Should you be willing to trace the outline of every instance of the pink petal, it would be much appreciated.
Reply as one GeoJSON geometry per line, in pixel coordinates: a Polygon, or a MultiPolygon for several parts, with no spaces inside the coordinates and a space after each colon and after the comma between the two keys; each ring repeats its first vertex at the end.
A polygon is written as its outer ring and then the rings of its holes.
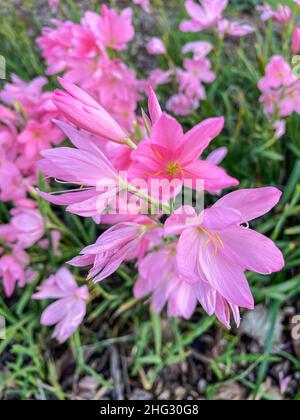
{"type": "Polygon", "coordinates": [[[282,194],[281,191],[276,188],[272,187],[264,187],[266,188],[248,189],[244,189],[230,193],[223,197],[216,203],[214,207],[225,207],[234,208],[240,212],[242,216],[243,222],[250,221],[259,217],[267,213],[275,206],[276,206],[280,199],[282,194]]]}
{"type": "Polygon", "coordinates": [[[265,275],[280,271],[284,266],[285,262],[281,252],[274,243],[274,242],[265,236],[250,229],[246,229],[242,227],[233,227],[223,231],[221,234],[221,239],[224,244],[224,253],[233,261],[240,265],[245,269],[263,274],[265,275]]]}
{"type": "Polygon", "coordinates": [[[185,163],[189,163],[193,161],[199,157],[208,146],[213,139],[218,136],[223,129],[224,125],[224,117],[214,118],[207,119],[202,122],[186,133],[184,137],[184,149],[182,158],[185,163]]]}

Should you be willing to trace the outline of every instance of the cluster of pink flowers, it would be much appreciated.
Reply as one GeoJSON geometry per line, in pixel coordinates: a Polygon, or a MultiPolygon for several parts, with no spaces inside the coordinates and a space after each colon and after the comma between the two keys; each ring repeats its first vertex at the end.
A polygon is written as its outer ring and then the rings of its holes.
{"type": "MultiPolygon", "coordinates": [[[[138,299],[150,294],[154,310],[159,313],[167,303],[169,315],[191,318],[198,301],[209,315],[215,314],[226,327],[230,327],[231,311],[238,326],[240,322],[239,307],[253,309],[254,302],[245,274],[246,269],[266,275],[281,270],[285,262],[280,251],[271,240],[249,228],[249,222],[267,213],[278,203],[282,192],[272,187],[235,191],[223,197],[210,208],[197,212],[187,204],[173,211],[170,203],[182,192],[185,185],[197,190],[199,178],[205,182],[200,187],[212,193],[238,185],[237,181],[216,165],[222,158],[224,150],[217,151],[207,160],[198,159],[214,138],[221,133],[224,123],[224,118],[213,118],[203,121],[185,134],[176,119],[163,112],[153,90],[149,90],[149,116],[143,115],[145,127],[143,139],[131,138],[107,112],[81,89],[63,80],[63,85],[68,92],[57,91],[54,96],[54,102],[66,119],[77,126],[80,131],[65,123],[58,123],[76,148],[57,148],[42,152],[44,159],[39,162],[39,167],[46,176],[56,178],[79,187],[78,190],[65,191],[62,195],[40,193],[42,197],[55,204],[66,205],[69,212],[113,225],[96,242],[82,250],[80,255],[69,262],[72,266],[79,267],[92,266],[88,278],[98,282],[104,280],[116,271],[124,261],[137,260],[139,278],[134,288],[134,294],[138,299]],[[145,207],[127,207],[127,213],[118,214],[116,207],[112,214],[106,212],[111,206],[112,195],[119,195],[125,187],[133,197],[156,206],[156,213],[146,214],[145,207]],[[152,180],[175,182],[174,191],[153,196],[150,184],[152,180]],[[117,149],[116,159],[111,159],[109,152],[113,143],[117,149]],[[137,178],[146,182],[141,189],[132,186],[137,178]],[[120,166],[128,171],[126,180],[120,177],[120,166]],[[110,186],[109,192],[100,188],[105,184],[110,186]]],[[[60,300],[55,304],[61,308],[55,317],[52,305],[43,316],[43,323],[48,324],[58,323],[56,337],[65,337],[63,325],[70,315],[60,300]]],[[[65,299],[58,291],[48,293],[50,280],[36,297],[50,296],[65,299]]],[[[67,291],[68,304],[73,308],[74,292],[67,291]]],[[[78,320],[84,311],[85,305],[81,297],[78,320]]]]}
{"type": "Polygon", "coordinates": [[[45,28],[42,35],[37,41],[42,50],[43,56],[48,66],[47,75],[63,73],[66,80],[77,84],[84,89],[113,115],[124,128],[132,129],[137,103],[140,97],[139,92],[141,83],[137,80],[135,70],[128,67],[120,57],[119,53],[127,48],[128,43],[134,38],[135,31],[132,22],[132,8],[124,9],[119,15],[115,10],[103,5],[101,15],[91,11],[87,11],[79,24],[68,21],[53,20],[54,28],[45,28]]]}
{"type": "MultiPolygon", "coordinates": [[[[188,54],[192,53],[192,57],[186,56],[183,62],[183,68],[175,67],[170,60],[167,49],[160,38],[152,38],[147,45],[147,50],[149,54],[156,55],[162,54],[167,56],[167,60],[170,65],[167,70],[156,69],[150,76],[148,80],[154,89],[161,84],[167,84],[175,81],[178,86],[178,92],[169,99],[166,106],[168,110],[177,115],[187,116],[194,110],[198,108],[202,100],[206,99],[206,93],[204,85],[211,83],[216,79],[216,75],[212,70],[212,64],[207,55],[214,49],[212,43],[200,40],[184,45],[182,50],[183,54],[188,54]]],[[[185,0],[185,6],[187,11],[192,20],[182,22],[180,26],[181,31],[186,32],[199,32],[205,30],[212,30],[221,38],[227,35],[241,37],[251,33],[255,30],[251,25],[237,21],[230,21],[222,16],[228,4],[227,0],[203,0],[200,5],[191,0],[185,0]]]]}
{"type": "Polygon", "coordinates": [[[259,88],[262,93],[260,100],[264,107],[264,111],[267,116],[270,117],[276,131],[276,137],[279,138],[285,133],[285,118],[295,112],[300,113],[300,80],[293,74],[291,66],[285,60],[282,56],[273,56],[266,68],[266,74],[259,82],[259,88]]]}
{"type": "Polygon", "coordinates": [[[30,198],[30,193],[37,180],[37,174],[36,163],[40,156],[41,151],[59,143],[63,140],[63,132],[52,122],[52,118],[58,116],[58,111],[51,99],[52,94],[41,90],[48,81],[44,78],[40,77],[29,83],[24,82],[14,75],[11,83],[6,83],[0,94],[1,103],[0,108],[0,202],[9,202],[12,206],[9,223],[0,225],[0,275],[2,279],[6,295],[11,296],[17,283],[21,288],[34,278],[34,274],[29,268],[30,259],[26,250],[41,240],[44,234],[44,223],[34,200],[30,198]]]}
{"type": "MultiPolygon", "coordinates": [[[[300,88],[300,82],[297,67],[294,70],[290,64],[298,64],[298,60],[295,61],[291,58],[290,62],[284,57],[280,55],[273,55],[265,68],[265,74],[259,82],[258,87],[262,93],[260,100],[264,107],[264,113],[269,119],[275,130],[275,138],[280,138],[285,134],[286,128],[286,118],[295,112],[300,114],[300,102],[299,98],[300,88]]],[[[262,14],[262,20],[267,20],[272,19],[281,25],[285,25],[289,24],[292,28],[291,51],[292,55],[300,53],[300,30],[290,7],[282,5],[278,6],[277,10],[273,10],[269,4],[256,7],[262,14]]],[[[299,2],[295,1],[296,5],[300,6],[299,2]]]]}
{"type": "MultiPolygon", "coordinates": [[[[211,42],[200,40],[184,45],[182,52],[186,55],[181,69],[173,64],[167,47],[160,38],[151,38],[145,47],[150,55],[165,55],[170,67],[166,70],[157,69],[145,80],[138,80],[134,69],[130,68],[120,56],[136,33],[132,24],[132,8],[118,12],[103,5],[100,15],[89,10],[79,22],[53,20],[53,28],[45,28],[38,42],[47,65],[47,75],[63,74],[58,79],[64,90],[58,89],[53,93],[42,91],[48,79],[38,78],[27,84],[14,76],[12,83],[6,83],[0,94],[0,200],[9,203],[10,213],[8,222],[0,226],[0,274],[6,295],[10,298],[16,286],[23,287],[34,278],[35,273],[29,269],[30,258],[28,250],[33,246],[46,247],[51,244],[43,236],[47,227],[31,195],[36,194],[37,175],[40,170],[46,178],[59,182],[60,190],[49,193],[37,191],[42,198],[56,205],[65,206],[68,212],[110,226],[94,243],[87,246],[69,264],[80,269],[89,266],[88,280],[100,282],[112,275],[126,261],[135,260],[139,275],[134,287],[134,297],[141,299],[148,296],[155,311],[160,312],[167,305],[169,315],[189,319],[199,303],[209,315],[214,315],[229,329],[232,315],[236,324],[240,324],[240,308],[254,309],[254,302],[245,273],[251,271],[267,275],[281,270],[284,265],[283,254],[270,239],[250,229],[249,223],[270,211],[280,200],[281,192],[273,187],[237,190],[222,197],[212,207],[195,209],[194,203],[205,193],[220,195],[224,189],[238,186],[240,182],[219,166],[228,152],[224,146],[205,156],[206,149],[222,131],[225,122],[223,117],[208,118],[185,132],[177,120],[162,109],[155,92],[159,85],[176,82],[179,90],[167,101],[166,108],[175,114],[188,116],[206,96],[204,84],[213,82],[216,77],[207,55],[214,49],[211,42]],[[148,91],[148,114],[136,115],[140,93],[148,91]],[[66,136],[73,146],[55,148],[66,136]],[[192,192],[186,202],[186,191],[192,192]]],[[[55,327],[53,336],[61,343],[67,340],[80,325],[86,313],[90,297],[88,285],[79,286],[69,270],[63,267],[40,285],[34,299],[56,299],[42,313],[41,324],[55,327]]],[[[259,83],[266,114],[272,119],[278,135],[283,131],[283,119],[292,112],[299,112],[298,99],[299,83],[282,57],[274,55],[266,70],[266,75],[259,83]]],[[[226,35],[241,37],[254,31],[248,23],[229,20],[223,16],[228,0],[185,0],[185,7],[191,19],[181,23],[181,31],[200,32],[208,29],[222,39],[226,35]]],[[[264,5],[262,18],[286,23],[290,8],[280,7],[276,12],[264,5]]],[[[132,0],[146,12],[150,12],[150,0],[132,0]]],[[[295,31],[293,37],[293,52],[300,49],[300,34],[295,31]]],[[[59,239],[58,232],[50,232],[54,247],[59,239]]],[[[50,5],[55,11],[59,2],[50,0],[50,5]]]]}

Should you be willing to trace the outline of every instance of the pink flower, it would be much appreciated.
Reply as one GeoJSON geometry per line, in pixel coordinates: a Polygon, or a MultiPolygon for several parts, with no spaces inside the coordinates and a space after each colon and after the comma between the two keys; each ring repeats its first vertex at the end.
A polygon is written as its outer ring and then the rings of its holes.
{"type": "Polygon", "coordinates": [[[295,54],[296,54],[300,52],[300,28],[295,28],[292,35],[292,47],[291,45],[292,53],[295,54]]]}
{"type": "Polygon", "coordinates": [[[17,248],[25,249],[30,247],[40,240],[44,234],[44,225],[42,217],[37,209],[32,209],[20,208],[16,208],[11,211],[11,219],[9,225],[0,225],[0,236],[2,236],[3,229],[10,227],[11,229],[10,242],[14,242],[17,248]]]}
{"type": "Polygon", "coordinates": [[[213,47],[211,43],[206,41],[198,41],[194,42],[190,42],[185,45],[181,51],[185,54],[191,52],[193,52],[195,61],[196,60],[202,59],[204,58],[212,51],[213,47]]]}
{"type": "Polygon", "coordinates": [[[205,189],[210,191],[222,189],[231,186],[238,185],[238,181],[227,175],[225,171],[209,162],[197,160],[209,144],[221,131],[224,125],[224,118],[212,118],[204,121],[185,134],[184,134],[181,126],[175,119],[163,113],[155,123],[152,128],[150,138],[138,144],[138,148],[132,152],[132,156],[133,162],[129,172],[131,179],[144,179],[151,183],[151,179],[176,180],[180,186],[189,184],[189,187],[200,188],[196,180],[203,180],[205,189]]]}
{"type": "Polygon", "coordinates": [[[60,343],[65,342],[76,330],[82,322],[86,312],[86,305],[89,298],[88,286],[78,287],[78,286],[74,278],[68,269],[62,267],[56,274],[52,276],[43,284],[38,288],[38,292],[33,295],[33,299],[41,300],[46,299],[59,299],[54,303],[50,304],[43,313],[41,319],[41,324],[47,326],[56,325],[53,335],[60,343]]]}
{"type": "Polygon", "coordinates": [[[0,156],[0,200],[4,202],[11,201],[15,202],[25,197],[27,192],[25,183],[24,182],[19,169],[15,164],[5,159],[3,161],[0,156]]]}
{"type": "Polygon", "coordinates": [[[160,85],[168,84],[170,81],[171,76],[171,72],[169,71],[164,71],[160,69],[155,69],[157,70],[152,71],[150,75],[149,74],[148,83],[154,89],[155,89],[160,85]]]}
{"type": "Polygon", "coordinates": [[[266,76],[260,80],[259,85],[260,90],[265,91],[270,88],[274,88],[276,89],[283,85],[288,85],[294,81],[295,81],[295,77],[293,76],[291,68],[282,56],[274,55],[276,56],[271,57],[270,63],[266,67],[266,76]]]}
{"type": "Polygon", "coordinates": [[[41,36],[37,39],[37,43],[42,50],[43,57],[48,65],[47,74],[52,75],[64,71],[67,67],[69,59],[72,58],[74,49],[72,45],[70,45],[70,40],[73,40],[74,36],[74,28],[79,26],[69,21],[63,22],[56,20],[53,22],[56,26],[56,28],[48,28],[44,29],[41,36]]]}
{"type": "Polygon", "coordinates": [[[184,68],[189,72],[196,78],[202,82],[208,83],[212,83],[216,78],[216,74],[215,73],[211,71],[211,63],[208,59],[202,58],[204,59],[197,59],[199,60],[191,59],[185,59],[184,62],[184,68]]]}
{"type": "Polygon", "coordinates": [[[88,279],[94,278],[94,282],[100,281],[108,277],[116,271],[124,261],[136,258],[142,258],[152,243],[152,245],[158,244],[161,237],[162,232],[160,227],[148,217],[138,217],[135,222],[126,222],[115,225],[101,235],[95,244],[87,247],[81,251],[82,256],[76,257],[68,263],[76,267],[81,267],[89,265],[94,265],[89,274],[88,279]]]}
{"type": "Polygon", "coordinates": [[[134,29],[132,25],[132,9],[128,8],[123,10],[119,16],[114,9],[108,9],[106,5],[102,5],[102,16],[98,16],[97,24],[93,27],[95,35],[99,38],[99,40],[104,46],[120,51],[125,49],[128,42],[132,40],[134,36],[134,29]]]}
{"type": "Polygon", "coordinates": [[[257,6],[256,9],[260,12],[262,13],[261,18],[264,21],[268,21],[266,20],[272,19],[276,21],[281,24],[286,24],[291,20],[292,16],[292,11],[289,6],[284,6],[280,4],[278,5],[277,10],[273,10],[270,5],[266,3],[262,6],[257,6]]]}
{"type": "Polygon", "coordinates": [[[161,55],[166,53],[166,48],[163,42],[160,38],[152,38],[147,44],[147,46],[146,46],[148,54],[153,55],[161,55]]]}
{"type": "Polygon", "coordinates": [[[61,147],[43,151],[41,153],[44,158],[37,163],[38,168],[46,175],[62,181],[84,187],[69,191],[63,191],[58,195],[40,192],[41,196],[52,203],[60,205],[67,205],[67,211],[77,214],[83,217],[97,217],[103,213],[109,204],[110,200],[114,200],[119,189],[119,176],[115,169],[94,141],[87,134],[81,133],[67,124],[62,122],[56,122],[59,126],[70,139],[76,148],[61,147]]]}
{"type": "Polygon", "coordinates": [[[134,290],[134,295],[137,299],[143,297],[151,293],[151,302],[156,313],[160,313],[165,304],[168,303],[168,316],[181,317],[189,319],[193,313],[196,307],[197,299],[192,286],[178,273],[176,259],[176,248],[175,243],[164,247],[158,251],[150,253],[143,259],[139,263],[138,267],[140,276],[135,285],[134,290]]]}
{"type": "Polygon", "coordinates": [[[181,25],[181,30],[185,32],[186,31],[197,32],[216,24],[222,19],[223,10],[224,11],[228,4],[228,0],[202,0],[201,5],[196,3],[192,0],[185,0],[185,6],[187,11],[189,15],[192,19],[192,21],[184,21],[181,25]]]}
{"type": "Polygon", "coordinates": [[[41,97],[42,93],[42,89],[47,83],[47,79],[43,77],[39,77],[33,80],[29,83],[24,82],[19,78],[13,74],[12,79],[12,83],[6,83],[3,89],[0,94],[0,99],[7,104],[13,107],[18,103],[21,105],[25,113],[29,115],[33,115],[35,111],[36,107],[40,102],[41,97]]]}
{"type": "Polygon", "coordinates": [[[237,21],[230,21],[226,19],[222,19],[218,24],[218,28],[217,29],[218,33],[224,35],[226,34],[232,36],[238,37],[242,37],[252,33],[256,30],[255,29],[252,25],[246,23],[242,23],[237,21]]]}
{"type": "Polygon", "coordinates": [[[15,250],[12,254],[4,256],[0,258],[0,276],[2,279],[4,290],[7,297],[11,297],[14,291],[17,284],[21,288],[25,287],[26,281],[26,275],[25,268],[29,263],[29,258],[27,254],[23,251],[19,250],[15,250]]]}
{"type": "Polygon", "coordinates": [[[71,122],[80,128],[85,130],[91,133],[119,143],[125,143],[126,141],[127,135],[115,120],[91,97],[81,89],[63,79],[58,79],[67,92],[59,90],[55,90],[53,101],[62,114],[71,122]]]}
{"type": "Polygon", "coordinates": [[[57,127],[50,122],[52,121],[46,121],[41,123],[34,120],[30,120],[27,124],[24,130],[19,134],[18,138],[18,142],[24,146],[24,154],[26,158],[30,159],[34,159],[39,156],[39,152],[50,147],[52,143],[53,144],[57,144],[63,140],[63,136],[61,130],[57,127]]]}
{"type": "Polygon", "coordinates": [[[150,13],[150,0],[133,0],[133,3],[141,6],[146,13],[150,13]]]}
{"type": "Polygon", "coordinates": [[[192,110],[197,108],[199,104],[199,102],[196,98],[190,97],[183,93],[179,93],[179,94],[174,95],[167,100],[166,108],[170,111],[177,115],[188,116],[192,111],[192,110]]]}
{"type": "Polygon", "coordinates": [[[272,241],[260,234],[242,225],[263,215],[272,209],[278,202],[282,193],[274,187],[265,188],[242,190],[231,193],[220,199],[215,205],[198,216],[190,206],[180,209],[168,219],[165,225],[165,234],[172,236],[181,234],[177,247],[176,261],[179,273],[188,278],[191,284],[206,285],[216,291],[218,298],[214,303],[221,305],[228,314],[227,321],[229,321],[229,315],[226,301],[237,313],[238,307],[253,309],[254,303],[244,272],[248,270],[267,275],[279,271],[284,267],[284,260],[282,254],[272,241]]]}

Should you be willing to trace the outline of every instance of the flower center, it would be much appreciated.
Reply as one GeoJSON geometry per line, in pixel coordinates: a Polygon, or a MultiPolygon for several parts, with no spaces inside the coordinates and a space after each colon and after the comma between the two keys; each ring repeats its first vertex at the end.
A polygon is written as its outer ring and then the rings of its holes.
{"type": "Polygon", "coordinates": [[[172,176],[175,175],[182,173],[182,169],[180,165],[178,163],[174,162],[169,162],[166,169],[167,174],[172,176]]]}
{"type": "Polygon", "coordinates": [[[212,243],[214,248],[214,252],[213,256],[215,256],[217,253],[220,246],[223,250],[225,248],[224,245],[224,244],[218,233],[210,231],[210,229],[201,227],[200,229],[201,233],[204,233],[207,237],[207,239],[203,247],[205,251],[211,242],[212,243]]]}

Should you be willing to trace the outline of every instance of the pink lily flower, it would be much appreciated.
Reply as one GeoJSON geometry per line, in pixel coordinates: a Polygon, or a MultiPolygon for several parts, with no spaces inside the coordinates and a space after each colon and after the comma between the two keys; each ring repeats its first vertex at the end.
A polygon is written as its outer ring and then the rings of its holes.
{"type": "Polygon", "coordinates": [[[216,24],[222,19],[222,15],[228,4],[228,0],[202,0],[200,4],[196,3],[192,0],[185,0],[185,6],[187,11],[189,15],[192,19],[192,21],[184,21],[181,25],[181,30],[185,32],[186,31],[197,32],[216,24]]]}
{"type": "Polygon", "coordinates": [[[56,274],[52,276],[43,284],[38,288],[38,292],[33,295],[33,299],[39,300],[48,299],[59,299],[54,303],[50,304],[43,313],[41,319],[41,325],[48,326],[56,325],[53,336],[55,338],[61,343],[65,342],[77,329],[82,322],[86,312],[86,307],[89,296],[88,287],[86,286],[79,287],[74,278],[68,269],[62,267],[56,274]]]}
{"type": "Polygon", "coordinates": [[[0,226],[0,236],[5,238],[6,242],[13,246],[17,249],[25,249],[29,248],[41,239],[44,234],[44,225],[42,217],[38,210],[34,209],[26,208],[16,208],[11,211],[11,218],[9,224],[4,224],[0,226]]]}
{"type": "Polygon", "coordinates": [[[133,162],[129,170],[130,179],[143,179],[147,181],[151,184],[151,179],[175,180],[177,184],[176,190],[184,185],[200,189],[197,181],[203,180],[205,189],[211,191],[215,191],[232,186],[238,185],[238,181],[228,176],[224,170],[207,161],[198,160],[199,157],[207,147],[212,140],[220,133],[224,125],[224,118],[212,118],[204,121],[185,134],[177,121],[169,115],[162,113],[151,129],[150,139],[139,143],[138,148],[132,152],[132,156],[133,162]]]}
{"type": "Polygon", "coordinates": [[[40,152],[41,151],[48,148],[53,144],[57,144],[63,140],[63,136],[61,130],[50,122],[51,121],[46,121],[41,123],[34,120],[30,120],[27,124],[24,130],[20,133],[18,137],[18,141],[24,148],[24,154],[27,159],[34,159],[38,157],[40,152]]]}
{"type": "Polygon", "coordinates": [[[132,23],[132,8],[127,8],[122,11],[120,15],[113,9],[109,9],[106,5],[102,5],[102,16],[99,16],[93,28],[93,31],[103,45],[110,48],[120,51],[125,49],[128,42],[132,40],[135,32],[132,23]]]}
{"type": "Polygon", "coordinates": [[[24,251],[20,250],[15,250],[10,254],[4,256],[0,258],[0,276],[3,282],[4,291],[7,297],[11,297],[14,291],[17,284],[21,289],[26,285],[27,279],[25,268],[29,263],[29,257],[24,251]]]}
{"type": "Polygon", "coordinates": [[[140,276],[134,287],[134,297],[141,298],[151,293],[151,302],[156,313],[160,313],[167,302],[168,304],[168,316],[181,317],[186,319],[190,318],[196,308],[197,300],[192,287],[184,278],[177,273],[176,262],[176,247],[172,244],[162,248],[157,252],[150,253],[145,258],[140,261],[138,265],[140,276]]]}
{"type": "Polygon", "coordinates": [[[56,90],[54,93],[53,101],[57,107],[66,118],[75,125],[91,133],[119,143],[126,143],[127,135],[115,120],[91,97],[85,92],[76,86],[59,77],[60,84],[65,88],[67,92],[56,90]]]}
{"type": "Polygon", "coordinates": [[[260,90],[264,92],[265,91],[271,88],[276,89],[282,86],[282,85],[287,86],[296,80],[295,76],[293,76],[291,68],[282,56],[276,55],[272,57],[270,61],[266,67],[266,75],[260,80],[259,85],[260,90]]]}
{"type": "Polygon", "coordinates": [[[213,47],[211,43],[206,41],[198,41],[194,42],[190,42],[185,45],[182,50],[183,53],[186,54],[190,52],[193,52],[195,61],[196,60],[202,59],[204,58],[212,51],[213,47]]]}
{"type": "Polygon", "coordinates": [[[219,34],[224,35],[228,35],[238,37],[243,37],[252,33],[256,30],[255,29],[252,25],[246,23],[242,23],[238,21],[230,21],[227,19],[222,19],[218,24],[217,31],[219,34]]]}
{"type": "Polygon", "coordinates": [[[87,247],[81,251],[82,255],[73,259],[68,263],[76,267],[83,267],[89,265],[94,265],[89,274],[88,279],[94,278],[94,282],[98,282],[108,277],[116,271],[124,261],[137,258],[142,258],[149,248],[151,246],[157,245],[160,241],[162,236],[162,229],[150,218],[143,216],[131,222],[120,223],[110,228],[99,237],[95,244],[87,247]]]}
{"type": "Polygon", "coordinates": [[[236,191],[223,197],[211,208],[203,211],[200,215],[196,215],[195,210],[188,206],[179,210],[165,222],[165,232],[169,237],[180,233],[180,237],[177,247],[176,259],[179,272],[187,278],[191,284],[204,284],[216,291],[218,295],[218,304],[228,311],[227,302],[236,313],[238,307],[254,309],[254,301],[244,272],[248,270],[267,275],[281,270],[284,265],[284,259],[280,251],[273,242],[266,237],[242,225],[265,214],[277,204],[281,196],[281,192],[277,189],[272,187],[253,189],[236,191]]]}
{"type": "Polygon", "coordinates": [[[57,124],[71,141],[76,148],[61,147],[42,151],[41,154],[45,158],[37,162],[37,167],[42,171],[44,175],[60,180],[66,183],[74,184],[85,188],[79,188],[74,191],[64,191],[59,195],[50,194],[42,192],[39,193],[43,198],[54,204],[68,206],[66,211],[85,217],[93,217],[97,218],[104,212],[111,200],[115,199],[116,195],[120,188],[119,175],[115,169],[97,145],[88,134],[79,132],[68,124],[61,122],[57,122],[57,124]]]}

